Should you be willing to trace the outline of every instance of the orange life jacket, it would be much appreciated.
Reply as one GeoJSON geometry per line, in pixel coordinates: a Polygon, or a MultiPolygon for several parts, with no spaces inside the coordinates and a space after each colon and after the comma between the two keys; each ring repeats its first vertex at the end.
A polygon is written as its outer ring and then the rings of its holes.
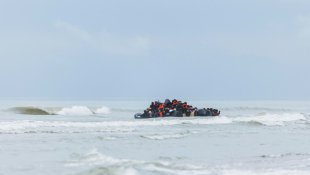
{"type": "Polygon", "coordinates": [[[164,107],[164,103],[160,105],[159,108],[159,109],[163,109],[164,107]]]}
{"type": "Polygon", "coordinates": [[[183,104],[184,107],[187,108],[188,108],[188,105],[187,104],[183,104]]]}
{"type": "Polygon", "coordinates": [[[174,103],[173,101],[173,105],[175,105],[180,101],[175,101],[174,103]]]}

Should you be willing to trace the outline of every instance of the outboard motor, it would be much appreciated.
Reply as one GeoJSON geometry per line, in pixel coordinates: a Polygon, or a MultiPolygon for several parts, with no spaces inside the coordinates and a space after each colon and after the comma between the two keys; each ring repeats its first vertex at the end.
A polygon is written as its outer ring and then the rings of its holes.
{"type": "Polygon", "coordinates": [[[203,109],[199,109],[197,112],[197,116],[206,116],[206,111],[203,109]]]}

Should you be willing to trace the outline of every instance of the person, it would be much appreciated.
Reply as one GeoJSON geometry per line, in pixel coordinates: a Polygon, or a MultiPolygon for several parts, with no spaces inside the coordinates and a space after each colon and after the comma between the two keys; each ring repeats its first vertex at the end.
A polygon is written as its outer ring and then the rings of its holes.
{"type": "Polygon", "coordinates": [[[169,108],[165,108],[163,115],[169,114],[170,115],[169,111],[170,109],[169,108]]]}
{"type": "Polygon", "coordinates": [[[208,108],[207,107],[206,114],[208,116],[212,116],[212,113],[210,109],[208,108]]]}
{"type": "Polygon", "coordinates": [[[212,116],[216,116],[215,113],[216,113],[215,109],[212,109],[212,116]]]}
{"type": "Polygon", "coordinates": [[[155,109],[155,105],[153,101],[150,106],[150,109],[153,110],[155,109]]]}
{"type": "Polygon", "coordinates": [[[185,108],[186,114],[186,116],[190,116],[192,112],[191,108],[192,107],[188,105],[186,109],[185,108]]]}
{"type": "Polygon", "coordinates": [[[175,109],[176,107],[176,105],[180,102],[178,101],[175,99],[174,98],[172,105],[175,109]]]}
{"type": "Polygon", "coordinates": [[[152,118],[153,117],[152,112],[153,111],[149,110],[149,117],[152,118]]]}
{"type": "MultiPolygon", "coordinates": [[[[186,107],[188,106],[185,107],[184,103],[180,103],[182,104],[181,108],[183,109],[181,110],[182,112],[184,118],[186,115],[187,108],[186,107]]],[[[186,103],[186,105],[187,105],[187,104],[186,103]]]]}
{"type": "Polygon", "coordinates": [[[194,116],[198,116],[197,115],[198,108],[197,107],[193,108],[195,109],[194,116]]]}
{"type": "Polygon", "coordinates": [[[171,108],[172,104],[169,99],[166,99],[165,102],[165,107],[171,108]]]}
{"type": "Polygon", "coordinates": [[[156,109],[154,117],[159,117],[159,111],[157,110],[156,109]]]}
{"type": "Polygon", "coordinates": [[[188,106],[188,110],[192,111],[191,112],[189,116],[195,116],[195,109],[192,109],[192,106],[188,106]]]}
{"type": "Polygon", "coordinates": [[[147,117],[148,115],[148,109],[143,111],[145,112],[141,115],[144,117],[147,117]]]}
{"type": "Polygon", "coordinates": [[[160,111],[159,109],[159,117],[163,117],[164,112],[163,112],[162,108],[160,111]]]}
{"type": "Polygon", "coordinates": [[[177,111],[181,111],[182,112],[183,105],[182,105],[181,101],[178,101],[176,105],[176,109],[177,111]]]}
{"type": "Polygon", "coordinates": [[[184,102],[183,105],[187,110],[188,107],[187,102],[184,102]]]}
{"type": "Polygon", "coordinates": [[[164,109],[165,107],[165,103],[161,103],[163,104],[160,104],[158,109],[164,109]]]}

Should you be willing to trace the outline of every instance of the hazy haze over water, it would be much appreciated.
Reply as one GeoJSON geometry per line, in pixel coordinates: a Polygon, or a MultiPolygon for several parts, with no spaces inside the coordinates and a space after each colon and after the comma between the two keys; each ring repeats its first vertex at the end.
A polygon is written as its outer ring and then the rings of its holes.
{"type": "Polygon", "coordinates": [[[232,99],[274,98],[279,99],[309,99],[310,95],[308,90],[310,86],[308,79],[310,49],[308,48],[310,36],[310,2],[302,0],[290,1],[226,1],[153,1],[93,1],[89,2],[79,1],[0,1],[0,82],[0,98],[84,98],[88,99],[119,98],[154,98],[179,97],[209,99],[232,99]]]}

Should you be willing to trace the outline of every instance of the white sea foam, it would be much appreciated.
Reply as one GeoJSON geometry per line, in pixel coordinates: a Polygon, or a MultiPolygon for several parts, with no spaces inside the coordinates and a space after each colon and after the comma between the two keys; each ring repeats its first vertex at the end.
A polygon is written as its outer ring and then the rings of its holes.
{"type": "Polygon", "coordinates": [[[115,158],[108,156],[106,156],[97,151],[97,149],[94,149],[85,155],[73,154],[72,159],[68,161],[65,165],[70,167],[75,166],[95,165],[95,167],[89,170],[86,174],[89,174],[89,172],[97,172],[94,174],[124,174],[133,173],[138,174],[141,170],[144,172],[156,172],[160,174],[164,173],[173,174],[182,174],[180,175],[191,174],[195,175],[198,174],[208,174],[211,172],[202,166],[198,166],[187,164],[176,164],[168,162],[162,161],[147,161],[127,159],[121,159],[115,158]],[[104,166],[106,168],[100,168],[104,166]]]}
{"type": "Polygon", "coordinates": [[[100,122],[88,122],[84,123],[80,122],[54,122],[32,121],[13,121],[11,122],[0,122],[0,133],[5,134],[31,133],[75,133],[96,132],[132,132],[136,129],[132,128],[128,128],[122,127],[123,128],[113,127],[104,127],[107,125],[101,125],[100,122]]]}
{"type": "Polygon", "coordinates": [[[109,108],[108,108],[104,106],[102,106],[102,107],[97,109],[95,112],[97,114],[106,114],[110,113],[110,112],[109,108]]]}
{"type": "MultiPolygon", "coordinates": [[[[66,132],[67,129],[58,129],[61,128],[68,128],[70,131],[73,128],[80,128],[75,130],[81,130],[81,128],[95,128],[105,129],[113,127],[128,127],[151,126],[162,126],[175,125],[192,124],[203,125],[222,124],[226,124],[234,122],[258,123],[263,125],[272,126],[284,126],[285,122],[301,120],[306,120],[305,116],[301,114],[297,113],[291,114],[266,114],[268,113],[249,117],[238,117],[234,118],[220,117],[204,118],[188,119],[180,118],[171,120],[161,119],[148,120],[118,121],[92,122],[72,122],[56,121],[52,122],[48,121],[34,121],[22,120],[6,122],[0,122],[0,133],[10,133],[12,132],[21,133],[29,131],[54,131],[60,130],[66,132]],[[52,129],[46,129],[50,127],[52,129]]],[[[67,111],[75,111],[72,113],[84,113],[82,112],[77,112],[85,108],[78,108],[78,110],[73,110],[76,108],[67,108],[71,110],[65,110],[66,114],[71,113],[67,111]]],[[[90,109],[84,110],[86,111],[90,109]]]]}
{"type": "Polygon", "coordinates": [[[112,141],[117,139],[117,137],[109,136],[110,137],[98,136],[99,139],[105,140],[112,141]]]}
{"type": "Polygon", "coordinates": [[[128,126],[132,127],[137,126],[149,126],[168,125],[191,124],[221,124],[230,123],[233,121],[232,120],[225,117],[213,117],[215,118],[195,119],[186,119],[188,120],[183,119],[165,120],[166,119],[160,120],[152,120],[136,121],[138,120],[132,121],[120,121],[98,122],[71,122],[57,121],[53,122],[43,121],[32,121],[24,120],[5,122],[0,122],[0,131],[25,129],[29,128],[48,127],[59,128],[59,127],[63,128],[68,127],[72,128],[73,127],[82,128],[105,127],[115,127],[128,126]]]}
{"type": "Polygon", "coordinates": [[[156,174],[169,174],[188,175],[186,174],[200,175],[204,174],[209,175],[213,174],[224,175],[307,175],[310,173],[309,171],[297,170],[273,169],[271,168],[267,169],[261,168],[263,169],[244,170],[236,169],[232,169],[227,166],[221,166],[212,168],[203,166],[187,164],[179,164],[173,163],[166,161],[148,161],[128,159],[122,159],[116,158],[109,156],[104,155],[97,151],[97,149],[94,149],[84,155],[78,154],[72,154],[70,158],[64,166],[71,167],[91,166],[92,168],[82,174],[140,174],[140,172],[149,173],[156,172],[156,174]]]}
{"type": "Polygon", "coordinates": [[[231,108],[221,108],[222,111],[265,111],[269,112],[271,111],[275,111],[290,112],[294,110],[287,109],[271,108],[254,107],[233,107],[231,108]]]}
{"type": "Polygon", "coordinates": [[[260,157],[265,158],[277,158],[281,157],[296,156],[308,156],[308,158],[310,154],[308,153],[289,153],[285,154],[277,154],[263,155],[260,157]]]}
{"type": "Polygon", "coordinates": [[[81,133],[98,132],[132,132],[136,130],[132,128],[109,128],[107,129],[86,129],[88,130],[82,129],[74,129],[76,130],[68,129],[63,130],[57,129],[22,129],[16,130],[18,129],[8,130],[0,130],[0,134],[17,134],[30,133],[28,134],[35,133],[81,133]]]}
{"type": "Polygon", "coordinates": [[[263,125],[272,126],[284,126],[285,124],[284,122],[300,120],[306,120],[305,116],[299,113],[292,113],[276,114],[260,113],[260,114],[250,117],[238,117],[233,119],[234,122],[255,122],[259,123],[263,125]]]}
{"type": "Polygon", "coordinates": [[[74,106],[70,108],[64,108],[60,111],[56,113],[59,115],[92,115],[93,113],[90,109],[84,106],[74,106]]]}
{"type": "Polygon", "coordinates": [[[270,169],[266,170],[252,170],[254,171],[246,170],[224,170],[219,174],[226,175],[309,175],[310,173],[310,171],[294,170],[275,169],[274,169],[270,169]]]}
{"type": "Polygon", "coordinates": [[[149,139],[153,140],[157,140],[172,139],[179,139],[187,136],[184,134],[172,134],[170,135],[149,135],[147,136],[143,135],[140,137],[149,139]]]}

